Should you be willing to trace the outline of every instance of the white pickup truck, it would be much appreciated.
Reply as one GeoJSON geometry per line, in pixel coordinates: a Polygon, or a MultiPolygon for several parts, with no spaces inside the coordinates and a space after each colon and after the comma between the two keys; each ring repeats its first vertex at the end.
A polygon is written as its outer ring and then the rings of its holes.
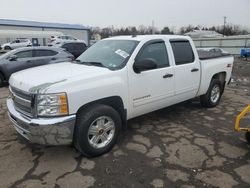
{"type": "Polygon", "coordinates": [[[127,120],[192,98],[200,96],[201,104],[206,107],[215,107],[219,102],[224,88],[230,81],[234,58],[228,54],[203,54],[199,57],[191,38],[183,36],[165,35],[152,35],[148,36],[120,36],[101,40],[86,51],[73,63],[67,62],[59,64],[43,66],[26,70],[13,74],[9,80],[11,96],[6,100],[10,119],[18,133],[32,142],[41,144],[56,145],[73,144],[83,154],[87,156],[97,156],[108,152],[115,144],[122,129],[126,127],[127,120]]]}

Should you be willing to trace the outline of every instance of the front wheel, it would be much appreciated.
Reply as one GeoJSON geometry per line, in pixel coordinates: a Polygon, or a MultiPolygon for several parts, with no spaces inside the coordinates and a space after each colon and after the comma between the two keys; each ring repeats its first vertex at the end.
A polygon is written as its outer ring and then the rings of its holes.
{"type": "Polygon", "coordinates": [[[120,133],[121,127],[122,126],[121,119],[118,112],[111,107],[106,105],[93,105],[79,112],[77,116],[74,135],[74,144],[77,149],[84,155],[89,157],[93,157],[101,155],[111,150],[115,144],[117,140],[120,133]]]}
{"type": "Polygon", "coordinates": [[[222,93],[223,89],[222,91],[222,85],[220,81],[216,79],[212,79],[210,85],[206,94],[201,96],[200,98],[201,104],[202,106],[210,108],[213,107],[217,106],[220,100],[222,93]]]}

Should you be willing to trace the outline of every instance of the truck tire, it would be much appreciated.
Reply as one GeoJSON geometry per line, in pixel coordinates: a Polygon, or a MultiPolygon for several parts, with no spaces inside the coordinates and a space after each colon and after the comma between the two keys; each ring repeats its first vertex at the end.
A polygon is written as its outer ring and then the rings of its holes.
{"type": "Polygon", "coordinates": [[[88,157],[95,157],[106,153],[112,149],[116,142],[120,133],[122,125],[121,120],[119,113],[110,106],[98,104],[99,105],[93,105],[84,109],[78,113],[74,133],[74,145],[78,151],[79,151],[84,155],[88,157]]]}
{"type": "Polygon", "coordinates": [[[250,132],[246,132],[245,136],[248,143],[249,145],[250,143],[250,132]]]}
{"type": "Polygon", "coordinates": [[[4,86],[4,80],[5,82],[4,77],[0,71],[0,87],[4,86]]]}
{"type": "Polygon", "coordinates": [[[222,94],[222,85],[220,81],[216,79],[212,79],[210,85],[206,94],[201,96],[200,98],[201,104],[201,105],[205,107],[210,108],[214,107],[218,105],[222,94]]]}

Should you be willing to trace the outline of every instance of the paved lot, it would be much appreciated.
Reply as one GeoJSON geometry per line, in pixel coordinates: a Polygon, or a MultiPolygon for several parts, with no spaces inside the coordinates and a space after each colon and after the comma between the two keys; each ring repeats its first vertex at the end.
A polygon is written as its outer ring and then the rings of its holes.
{"type": "Polygon", "coordinates": [[[79,153],[70,147],[46,147],[30,144],[16,134],[7,117],[5,100],[8,95],[7,88],[0,88],[0,187],[56,187],[116,187],[181,187],[185,188],[198,187],[250,187],[250,147],[246,142],[243,133],[235,133],[233,129],[235,116],[250,102],[250,62],[239,62],[235,64],[234,77],[234,82],[227,88],[219,106],[212,109],[206,109],[201,107],[197,99],[173,106],[129,121],[129,128],[122,136],[115,148],[109,154],[93,159],[82,158],[79,153]]]}

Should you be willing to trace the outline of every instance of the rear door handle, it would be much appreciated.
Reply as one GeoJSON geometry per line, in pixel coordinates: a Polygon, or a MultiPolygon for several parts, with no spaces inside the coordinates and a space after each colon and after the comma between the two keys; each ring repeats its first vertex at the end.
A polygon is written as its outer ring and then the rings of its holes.
{"type": "Polygon", "coordinates": [[[168,78],[173,77],[173,74],[166,74],[162,77],[164,78],[168,78]]]}
{"type": "Polygon", "coordinates": [[[56,60],[58,59],[54,57],[52,58],[50,59],[52,60],[56,60]]]}
{"type": "Polygon", "coordinates": [[[192,72],[196,72],[200,70],[198,68],[194,68],[190,71],[192,72]]]}
{"type": "Polygon", "coordinates": [[[32,61],[30,60],[25,61],[28,63],[32,63],[32,61]]]}

